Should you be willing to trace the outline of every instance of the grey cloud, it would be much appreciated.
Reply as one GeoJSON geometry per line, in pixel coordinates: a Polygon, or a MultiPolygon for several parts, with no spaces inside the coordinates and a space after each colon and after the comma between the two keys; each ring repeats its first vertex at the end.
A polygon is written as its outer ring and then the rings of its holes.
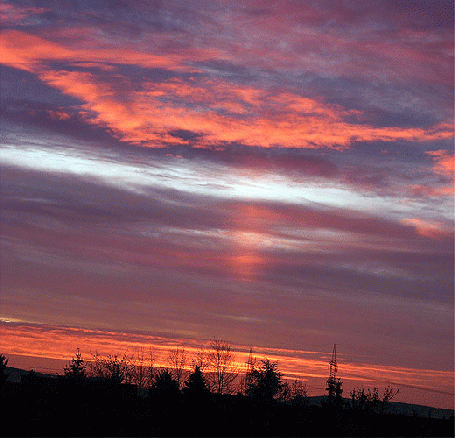
{"type": "Polygon", "coordinates": [[[1,104],[3,108],[7,108],[9,102],[29,102],[35,104],[51,105],[54,107],[70,107],[74,105],[78,105],[82,103],[80,100],[66,95],[52,87],[45,84],[41,81],[33,74],[25,71],[2,65],[1,78],[0,84],[1,88],[1,104]]]}
{"type": "Polygon", "coordinates": [[[214,278],[228,278],[230,274],[223,264],[223,259],[236,251],[240,254],[251,252],[264,260],[256,267],[259,278],[272,282],[283,282],[293,285],[308,282],[317,288],[335,283],[344,291],[365,284],[374,292],[392,294],[411,294],[418,289],[425,299],[447,299],[447,291],[450,287],[453,234],[434,240],[420,236],[410,227],[394,222],[343,210],[324,211],[313,208],[276,203],[226,201],[173,190],[149,189],[140,195],[79,177],[2,168],[2,220],[5,237],[10,235],[26,244],[62,252],[71,259],[75,244],[81,248],[73,254],[76,259],[82,256],[85,247],[93,260],[119,262],[142,266],[172,266],[176,260],[178,270],[196,275],[208,275],[214,278]],[[294,248],[261,248],[250,250],[236,246],[222,233],[244,233],[255,232],[278,239],[292,239],[298,246],[294,248]],[[311,230],[325,230],[340,234],[325,238],[311,230]],[[258,217],[249,217],[249,210],[257,211],[258,217]],[[289,235],[282,226],[291,228],[296,231],[289,235]],[[306,241],[316,250],[304,250],[306,241]],[[366,264],[364,269],[356,268],[362,259],[366,264]],[[179,254],[186,256],[178,262],[179,254]]]}

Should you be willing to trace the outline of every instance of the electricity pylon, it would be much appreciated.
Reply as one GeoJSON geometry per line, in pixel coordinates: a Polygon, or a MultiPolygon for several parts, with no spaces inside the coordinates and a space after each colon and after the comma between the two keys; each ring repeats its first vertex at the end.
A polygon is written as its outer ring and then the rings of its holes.
{"type": "Polygon", "coordinates": [[[342,382],[340,378],[336,378],[338,368],[336,356],[336,344],[334,344],[332,355],[332,357],[329,363],[329,377],[327,381],[327,389],[329,398],[329,402],[333,402],[335,400],[340,400],[343,391],[342,388],[342,382]]]}
{"type": "Polygon", "coordinates": [[[338,369],[336,355],[336,344],[334,344],[331,361],[329,363],[329,379],[334,379],[336,378],[336,374],[338,369]]]}

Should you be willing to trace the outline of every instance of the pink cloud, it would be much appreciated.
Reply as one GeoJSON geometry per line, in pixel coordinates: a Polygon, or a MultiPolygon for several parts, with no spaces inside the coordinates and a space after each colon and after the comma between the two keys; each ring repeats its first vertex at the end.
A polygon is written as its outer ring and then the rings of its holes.
{"type": "MultiPolygon", "coordinates": [[[[176,55],[157,55],[125,47],[112,48],[93,43],[88,47],[81,47],[74,34],[65,45],[23,32],[14,30],[7,30],[2,33],[0,41],[0,51],[2,63],[20,69],[36,72],[42,71],[44,68],[42,64],[49,61],[58,61],[90,63],[112,63],[138,65],[142,67],[179,69],[183,68],[181,64],[183,57],[176,55]]],[[[201,60],[214,55],[212,51],[201,51],[197,52],[201,60]]],[[[185,65],[185,71],[197,71],[185,65]]],[[[81,34],[85,33],[85,29],[78,29],[81,34]]]]}
{"type": "Polygon", "coordinates": [[[273,69],[312,72],[327,77],[339,76],[349,78],[375,79],[380,81],[436,83],[448,85],[453,84],[453,70],[451,66],[451,58],[450,41],[443,40],[437,45],[431,43],[435,38],[430,31],[425,31],[417,45],[413,34],[400,13],[390,14],[388,10],[380,11],[376,8],[362,5],[355,7],[340,7],[335,4],[326,4],[322,7],[309,6],[290,1],[282,1],[275,7],[269,4],[263,4],[262,14],[249,13],[248,8],[239,8],[230,14],[221,15],[219,21],[225,26],[226,34],[236,36],[225,41],[220,36],[217,42],[224,50],[224,57],[235,63],[240,62],[266,70],[273,69]],[[396,20],[395,24],[402,32],[386,32],[379,30],[384,24],[396,20]]]}
{"type": "Polygon", "coordinates": [[[455,193],[455,189],[453,183],[448,185],[443,186],[433,187],[428,185],[420,184],[413,184],[409,191],[413,196],[414,195],[425,197],[453,197],[455,193]]]}
{"type": "Polygon", "coordinates": [[[434,151],[429,151],[425,153],[433,159],[432,170],[433,174],[439,177],[440,181],[429,184],[414,184],[410,190],[412,194],[427,197],[453,197],[455,192],[454,181],[454,157],[453,153],[446,150],[438,150],[434,151]]]}
{"type": "Polygon", "coordinates": [[[107,83],[102,76],[89,72],[54,70],[45,65],[49,60],[63,60],[69,62],[80,62],[123,63],[141,66],[176,69],[191,72],[193,68],[188,66],[182,57],[152,55],[127,49],[82,49],[57,44],[18,31],[5,31],[2,37],[2,57],[4,64],[34,72],[45,83],[85,102],[80,109],[87,113],[89,122],[111,130],[118,139],[150,147],[161,147],[167,144],[186,143],[169,133],[176,130],[196,131],[201,136],[194,146],[205,147],[225,142],[239,142],[251,146],[271,147],[310,148],[324,147],[347,148],[355,141],[424,141],[445,139],[453,137],[452,125],[443,123],[426,128],[378,127],[347,122],[345,117],[360,114],[320,100],[305,98],[280,89],[269,91],[243,85],[234,85],[220,80],[194,79],[186,81],[174,79],[159,83],[144,83],[144,90],[136,91],[125,77],[117,76],[118,84],[107,83]],[[126,101],[122,96],[127,90],[129,95],[126,101]]]}
{"type": "Polygon", "coordinates": [[[14,5],[7,3],[0,3],[0,20],[3,26],[9,25],[13,25],[24,24],[24,22],[28,17],[39,14],[49,11],[49,9],[45,8],[26,7],[22,7],[14,5]]]}
{"type": "Polygon", "coordinates": [[[432,157],[435,163],[433,167],[435,173],[445,176],[454,177],[454,168],[455,158],[454,154],[449,152],[445,150],[439,150],[435,151],[429,151],[425,153],[432,157]]]}
{"type": "Polygon", "coordinates": [[[446,225],[436,222],[431,222],[415,218],[411,219],[405,219],[401,221],[403,224],[414,227],[417,233],[422,236],[431,238],[433,239],[437,239],[445,237],[449,237],[453,234],[451,229],[448,229],[446,225]]]}

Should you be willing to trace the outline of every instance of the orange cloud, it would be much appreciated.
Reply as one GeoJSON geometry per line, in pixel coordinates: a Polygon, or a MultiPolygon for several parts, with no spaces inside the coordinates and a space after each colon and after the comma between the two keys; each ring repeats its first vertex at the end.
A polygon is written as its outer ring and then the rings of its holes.
{"type": "MultiPolygon", "coordinates": [[[[61,60],[71,63],[119,63],[154,68],[194,71],[188,64],[189,59],[177,55],[167,56],[154,55],[124,48],[109,49],[99,48],[88,49],[60,45],[22,32],[7,30],[1,36],[0,56],[4,64],[30,71],[38,75],[43,82],[85,102],[80,108],[87,113],[87,120],[110,130],[120,140],[150,147],[162,147],[169,143],[186,143],[171,133],[181,129],[196,132],[200,135],[194,146],[205,147],[227,142],[240,142],[248,146],[304,148],[330,147],[347,148],[355,141],[393,141],[397,140],[422,141],[445,139],[453,136],[452,124],[442,123],[429,129],[417,128],[380,127],[348,123],[345,118],[359,113],[314,99],[306,98],[278,89],[270,91],[201,78],[192,78],[185,81],[174,79],[161,83],[145,83],[139,92],[126,77],[117,75],[118,84],[109,83],[99,74],[76,71],[56,70],[46,65],[46,61],[61,60]]],[[[202,51],[191,55],[200,60],[211,53],[202,51]]]]}
{"type": "Polygon", "coordinates": [[[450,197],[455,195],[455,188],[452,182],[451,185],[439,187],[430,187],[427,185],[420,185],[416,184],[412,186],[411,191],[412,194],[420,196],[437,197],[450,197]]]}
{"type": "Polygon", "coordinates": [[[445,150],[438,150],[436,151],[429,151],[425,153],[432,156],[435,163],[433,168],[436,173],[441,175],[448,176],[454,178],[455,159],[454,155],[445,150]]]}
{"type": "Polygon", "coordinates": [[[451,232],[445,227],[441,223],[425,221],[415,218],[411,219],[403,219],[401,222],[405,225],[414,227],[417,233],[422,236],[431,238],[436,239],[447,236],[451,232]]]}
{"type": "Polygon", "coordinates": [[[413,185],[411,189],[411,193],[418,196],[437,197],[453,197],[455,193],[454,178],[454,154],[445,150],[439,150],[435,151],[427,151],[426,154],[433,158],[433,163],[432,170],[436,176],[444,177],[443,180],[436,183],[436,186],[427,184],[423,185],[417,184],[413,185]]]}
{"type": "MultiPolygon", "coordinates": [[[[179,69],[183,68],[181,63],[182,57],[177,55],[155,55],[125,48],[100,48],[96,47],[88,48],[79,48],[80,44],[74,41],[75,46],[59,44],[22,32],[14,30],[5,30],[0,37],[0,58],[2,63],[16,68],[36,72],[43,71],[45,62],[56,60],[72,63],[105,63],[138,65],[142,67],[179,69]]],[[[200,57],[204,59],[203,53],[208,57],[214,54],[210,52],[199,51],[200,57]]],[[[189,67],[185,66],[185,71],[196,71],[189,67]]],[[[78,29],[79,33],[84,34],[85,29],[78,29]]]]}
{"type": "Polygon", "coordinates": [[[355,140],[366,141],[380,140],[391,141],[400,139],[416,141],[449,138],[453,133],[443,124],[436,129],[428,130],[416,128],[380,128],[349,124],[343,120],[347,112],[314,100],[279,92],[274,94],[249,87],[235,86],[230,87],[223,83],[205,82],[190,84],[175,80],[167,83],[149,85],[149,91],[131,92],[127,103],[116,97],[116,90],[91,73],[46,71],[38,75],[43,81],[67,94],[88,102],[82,107],[95,116],[90,121],[112,130],[119,139],[152,147],[163,146],[167,142],[178,143],[182,141],[168,133],[177,130],[195,131],[202,135],[200,147],[222,142],[239,142],[252,146],[270,147],[275,146],[300,148],[331,147],[346,148],[355,140]]]}
{"type": "Polygon", "coordinates": [[[64,111],[60,111],[48,110],[47,112],[49,115],[51,119],[60,120],[68,120],[71,118],[70,114],[69,114],[64,111]]]}

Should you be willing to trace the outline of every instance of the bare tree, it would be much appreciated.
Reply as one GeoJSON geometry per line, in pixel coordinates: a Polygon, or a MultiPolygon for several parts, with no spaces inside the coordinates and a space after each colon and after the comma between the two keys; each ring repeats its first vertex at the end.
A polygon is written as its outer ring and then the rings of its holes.
{"type": "Polygon", "coordinates": [[[240,385],[242,394],[245,394],[247,389],[251,383],[252,379],[252,373],[254,369],[257,362],[257,358],[253,355],[253,351],[251,347],[249,353],[246,363],[245,361],[245,372],[240,385]]]}
{"type": "Polygon", "coordinates": [[[291,386],[291,395],[292,399],[291,400],[292,404],[299,406],[306,405],[308,404],[308,392],[306,384],[301,380],[297,379],[295,380],[294,380],[291,386]]]}
{"type": "Polygon", "coordinates": [[[168,361],[170,365],[172,374],[174,379],[178,384],[180,388],[182,382],[182,378],[186,364],[187,360],[187,353],[184,347],[181,348],[177,347],[170,351],[168,357],[168,361]]]}
{"type": "Polygon", "coordinates": [[[97,352],[91,356],[93,356],[93,360],[90,364],[90,370],[92,376],[104,379],[107,382],[113,384],[130,383],[131,379],[131,374],[130,359],[126,353],[120,358],[118,354],[110,354],[105,357],[101,357],[97,352]]]}
{"type": "Polygon", "coordinates": [[[389,387],[385,388],[383,395],[383,402],[386,403],[390,402],[399,392],[399,389],[395,390],[392,387],[388,386],[389,387]]]}
{"type": "Polygon", "coordinates": [[[230,393],[232,390],[232,385],[238,375],[238,371],[235,365],[234,357],[229,343],[221,339],[216,339],[211,341],[210,350],[207,355],[211,389],[218,394],[230,393]]]}
{"type": "Polygon", "coordinates": [[[283,381],[278,395],[278,399],[283,402],[298,406],[302,406],[307,404],[308,400],[307,399],[308,394],[306,384],[302,381],[297,379],[292,382],[287,381],[283,381]]]}
{"type": "Polygon", "coordinates": [[[205,370],[208,366],[209,365],[208,363],[207,354],[202,346],[192,358],[191,361],[192,367],[193,369],[197,367],[198,367],[201,372],[205,370]]]}
{"type": "Polygon", "coordinates": [[[387,407],[389,402],[399,393],[399,389],[395,390],[390,386],[389,386],[384,389],[383,396],[380,407],[381,411],[381,413],[384,413],[387,407]]]}
{"type": "Polygon", "coordinates": [[[138,353],[133,365],[131,365],[131,382],[135,384],[139,388],[150,388],[153,382],[154,372],[154,356],[153,351],[150,347],[148,360],[145,354],[143,348],[141,348],[138,353]]]}
{"type": "Polygon", "coordinates": [[[355,388],[350,392],[351,400],[351,408],[353,409],[379,413],[384,413],[388,403],[399,393],[399,389],[395,391],[392,387],[388,386],[384,391],[382,401],[379,396],[379,391],[377,387],[374,387],[372,391],[368,388],[366,391],[364,388],[355,388]]]}

